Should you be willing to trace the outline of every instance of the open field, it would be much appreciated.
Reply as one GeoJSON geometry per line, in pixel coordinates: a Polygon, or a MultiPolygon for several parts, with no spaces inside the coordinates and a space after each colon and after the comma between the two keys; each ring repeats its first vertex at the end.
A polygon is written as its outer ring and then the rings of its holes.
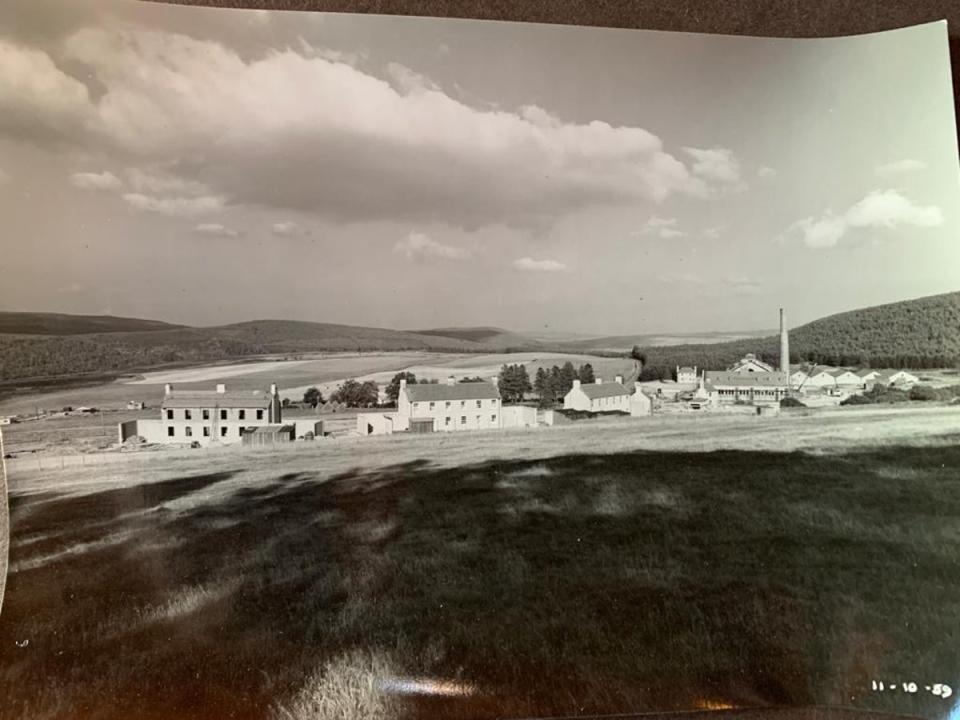
{"type": "Polygon", "coordinates": [[[945,718],[955,699],[871,694],[870,680],[885,676],[960,686],[955,650],[960,639],[960,478],[960,410],[945,407],[802,412],[778,418],[656,418],[520,431],[329,441],[261,453],[242,450],[121,456],[100,466],[11,473],[11,571],[0,630],[0,716],[17,718],[495,717],[824,702],[945,718]]]}
{"type": "Polygon", "coordinates": [[[90,406],[120,409],[129,400],[139,400],[159,406],[165,382],[183,389],[208,389],[217,382],[225,382],[238,389],[264,389],[272,382],[277,383],[283,396],[299,401],[307,387],[316,386],[328,393],[347,377],[387,383],[396,372],[408,369],[424,379],[440,379],[451,375],[493,377],[504,363],[526,363],[532,376],[539,366],[561,365],[568,360],[577,364],[591,362],[599,373],[611,379],[616,374],[629,372],[632,361],[619,358],[600,358],[588,355],[543,352],[529,353],[470,354],[415,352],[374,352],[361,354],[332,353],[306,359],[287,361],[273,359],[243,363],[206,365],[147,373],[89,387],[56,390],[51,392],[21,394],[0,400],[0,415],[31,414],[38,408],[56,410],[66,406],[90,406]]]}

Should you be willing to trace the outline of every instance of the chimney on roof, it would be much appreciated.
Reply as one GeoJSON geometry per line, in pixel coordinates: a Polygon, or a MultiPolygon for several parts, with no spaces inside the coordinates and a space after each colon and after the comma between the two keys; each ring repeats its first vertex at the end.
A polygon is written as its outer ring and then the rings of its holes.
{"type": "Polygon", "coordinates": [[[623,377],[622,375],[618,375],[616,376],[615,377],[615,382],[622,385],[623,383],[623,377]]]}
{"type": "Polygon", "coordinates": [[[172,393],[173,389],[173,385],[168,383],[164,385],[164,394],[168,396],[172,393]]]}
{"type": "Polygon", "coordinates": [[[270,386],[270,394],[275,397],[278,393],[278,389],[276,384],[274,383],[273,382],[270,386]]]}
{"type": "Polygon", "coordinates": [[[399,390],[402,391],[406,388],[407,382],[406,378],[401,378],[399,382],[399,390]]]}
{"type": "Polygon", "coordinates": [[[580,387],[581,383],[582,382],[578,379],[574,379],[573,382],[573,389],[576,389],[580,387]]]}
{"type": "Polygon", "coordinates": [[[221,383],[216,385],[216,392],[220,394],[222,394],[226,392],[226,385],[221,383]]]}

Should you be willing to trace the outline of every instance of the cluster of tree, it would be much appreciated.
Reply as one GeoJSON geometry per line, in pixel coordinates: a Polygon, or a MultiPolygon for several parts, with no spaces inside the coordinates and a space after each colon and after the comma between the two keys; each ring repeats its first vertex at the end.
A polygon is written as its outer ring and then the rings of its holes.
{"type": "Polygon", "coordinates": [[[527,392],[532,390],[530,379],[525,365],[521,364],[508,365],[504,363],[498,376],[498,387],[503,402],[522,402],[527,392]]]}
{"type": "Polygon", "coordinates": [[[845,405],[880,404],[910,401],[927,402],[932,401],[953,402],[960,397],[960,384],[941,388],[935,388],[928,385],[917,384],[908,390],[880,385],[876,385],[868,391],[861,394],[853,395],[843,400],[840,404],[845,405]]]}
{"type": "Polygon", "coordinates": [[[540,399],[540,406],[547,407],[554,404],[561,400],[570,390],[573,386],[573,381],[579,379],[582,383],[587,384],[595,382],[595,374],[591,363],[582,364],[577,369],[569,360],[561,367],[555,365],[548,370],[542,367],[535,373],[534,388],[540,399]]]}
{"type": "Polygon", "coordinates": [[[370,381],[360,382],[354,379],[347,379],[330,396],[331,402],[342,403],[350,407],[363,408],[374,407],[378,405],[379,394],[377,383],[370,381]]]}
{"type": "Polygon", "coordinates": [[[303,399],[303,404],[310,407],[315,408],[325,402],[325,400],[320,390],[315,386],[307,389],[304,394],[303,399]]]}

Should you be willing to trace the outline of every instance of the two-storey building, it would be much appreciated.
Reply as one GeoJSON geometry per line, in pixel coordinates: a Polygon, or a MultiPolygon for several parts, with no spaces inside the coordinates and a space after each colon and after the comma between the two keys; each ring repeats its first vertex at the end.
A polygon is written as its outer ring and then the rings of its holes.
{"type": "Polygon", "coordinates": [[[501,397],[496,384],[487,382],[459,382],[409,384],[401,379],[397,407],[397,418],[393,429],[419,432],[475,430],[501,427],[501,397]]]}

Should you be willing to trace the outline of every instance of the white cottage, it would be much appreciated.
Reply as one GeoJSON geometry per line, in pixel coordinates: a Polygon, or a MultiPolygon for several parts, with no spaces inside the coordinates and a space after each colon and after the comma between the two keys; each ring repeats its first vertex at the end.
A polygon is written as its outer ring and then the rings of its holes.
{"type": "Polygon", "coordinates": [[[579,380],[573,380],[573,386],[564,398],[564,409],[570,409],[594,412],[605,412],[612,411],[631,412],[631,395],[624,385],[621,376],[616,376],[614,383],[603,383],[601,378],[597,378],[595,383],[582,384],[579,380]]]}

